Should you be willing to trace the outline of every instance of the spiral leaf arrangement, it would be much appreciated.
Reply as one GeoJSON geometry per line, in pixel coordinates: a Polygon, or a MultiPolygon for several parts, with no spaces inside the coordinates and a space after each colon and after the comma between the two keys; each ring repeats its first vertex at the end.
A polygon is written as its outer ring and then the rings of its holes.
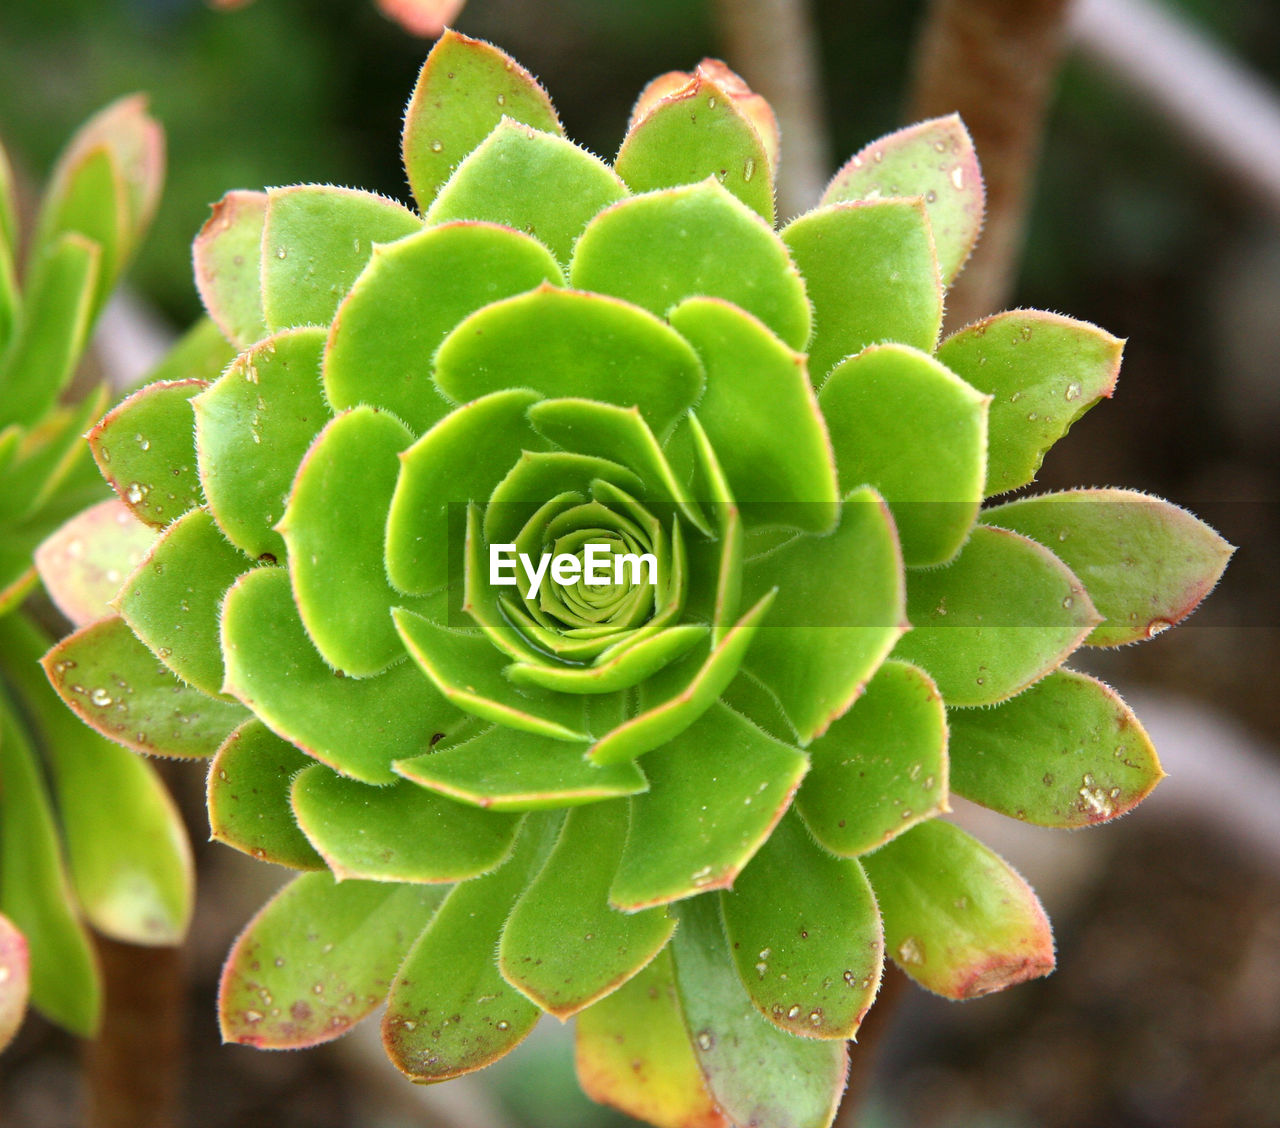
{"type": "Polygon", "coordinates": [[[208,311],[241,353],[218,379],[156,382],[107,415],[90,436],[100,468],[135,515],[163,532],[114,600],[115,613],[66,638],[45,660],[54,685],[87,722],[139,752],[212,757],[207,798],[215,838],[300,872],[250,923],[229,955],[220,995],[225,1038],[272,1049],[333,1039],[381,1004],[388,1055],[413,1080],[438,1081],[480,1068],[515,1047],[544,1013],[577,1018],[578,1070],[587,1093],[657,1125],[826,1125],[834,1114],[851,1039],[876,994],[886,953],[921,985],[954,999],[981,995],[1053,968],[1051,931],[1034,893],[1004,861],[945,817],[951,792],[1042,826],[1088,826],[1130,810],[1162,775],[1143,727],[1109,687],[1062,664],[1078,646],[1135,642],[1186,616],[1218,579],[1229,548],[1182,509],[1134,492],[1086,490],[982,504],[1031,481],[1047,448],[1114,386],[1122,344],[1094,326],[1035,310],[998,314],[940,339],[944,294],[976,242],[984,195],[970,139],[956,117],[922,123],[873,143],[838,172],[817,209],[774,228],[777,133],[769,107],[720,63],[657,79],[642,96],[612,167],[567,140],[541,86],[496,47],[449,32],[427,58],[405,118],[402,153],[418,211],[369,193],[315,184],[227,195],[195,242],[195,274],[208,311]]]}

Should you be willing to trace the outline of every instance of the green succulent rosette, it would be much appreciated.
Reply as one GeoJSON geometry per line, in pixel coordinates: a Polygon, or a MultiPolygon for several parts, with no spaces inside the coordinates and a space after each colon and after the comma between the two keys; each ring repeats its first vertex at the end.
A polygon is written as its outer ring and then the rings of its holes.
{"type": "Polygon", "coordinates": [[[415,1081],[437,1081],[478,1069],[516,1046],[544,1013],[577,1018],[579,1076],[589,1094],[657,1124],[827,1125],[844,1084],[846,1047],[875,996],[886,954],[926,988],[959,999],[1050,971],[1051,929],[1033,892],[1005,862],[945,817],[951,792],[1043,826],[1086,826],[1129,810],[1162,774],[1142,727],[1110,688],[1061,664],[1077,646],[1127,643],[1190,613],[1226,565],[1225,543],[1179,508],[1132,492],[1086,491],[982,504],[1031,480],[1046,449],[1115,383],[1121,343],[1093,326],[1032,310],[997,315],[939,341],[945,293],[982,224],[982,186],[970,141],[957,118],[927,122],[874,143],[838,173],[820,207],[776,230],[772,187],[777,147],[768,109],[720,64],[660,80],[641,100],[613,166],[569,142],[538,83],[496,48],[449,32],[428,57],[404,120],[404,162],[419,211],[364,192],[315,184],[227,195],[195,242],[196,277],[208,311],[241,353],[217,380],[154,383],[108,414],[90,436],[100,467],[136,516],[164,530],[103,619],[65,640],[45,661],[56,687],[86,721],[143,752],[213,756],[207,801],[215,838],[300,872],[244,930],[222,976],[221,1021],[226,1039],[276,1049],[332,1039],[383,1004],[386,1052],[415,1081]],[[98,679],[129,684],[135,725],[115,733],[88,689],[98,679]],[[539,575],[519,560],[561,559],[539,575]]]}
{"type": "MultiPolygon", "coordinates": [[[[52,1021],[79,1035],[91,1035],[99,1022],[103,999],[96,957],[86,924],[114,939],[141,944],[177,944],[185,933],[194,900],[190,850],[180,816],[154,768],[73,721],[43,675],[38,662],[52,643],[37,608],[23,603],[40,581],[73,624],[95,620],[156,537],[104,488],[82,438],[109,400],[101,385],[76,398],[70,388],[103,306],[151,220],[163,177],[164,136],[140,97],[129,97],[104,108],[75,133],[56,164],[24,244],[8,162],[0,148],[0,915],[0,1048],[15,1034],[29,1001],[52,1021]]],[[[214,326],[206,321],[173,354],[164,366],[221,368],[231,351],[214,326]]],[[[94,685],[96,697],[120,711],[117,688],[94,685]]],[[[80,684],[70,664],[62,670],[70,684],[80,684]]]]}

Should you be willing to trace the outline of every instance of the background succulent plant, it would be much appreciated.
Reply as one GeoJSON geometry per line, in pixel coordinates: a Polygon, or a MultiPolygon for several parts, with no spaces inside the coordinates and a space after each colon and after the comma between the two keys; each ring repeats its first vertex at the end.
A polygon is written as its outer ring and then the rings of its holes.
{"type": "Polygon", "coordinates": [[[415,1080],[440,1080],[481,1067],[522,1040],[543,1011],[577,1019],[579,1074],[588,1093],[656,1123],[827,1124],[844,1081],[845,1049],[877,991],[884,952],[927,988],[962,999],[1050,970],[1052,935],[1035,895],[1007,864],[945,818],[951,791],[1042,825],[1084,826],[1126,812],[1159,781],[1160,767],[1142,728],[1112,690],[1061,665],[1078,645],[1134,642],[1187,615],[1217,580],[1230,550],[1179,508],[1129,491],[1085,491],[981,505],[1030,482],[1046,449],[1115,383],[1121,343],[1095,327],[1036,310],[999,314],[939,341],[944,296],[982,226],[982,182],[967,135],[956,118],[926,122],[870,145],[835,176],[820,207],[775,231],[772,183],[778,142],[768,109],[718,64],[659,80],[642,98],[612,168],[564,139],[547,95],[517,64],[489,45],[447,33],[426,62],[405,119],[403,158],[420,214],[370,193],[313,185],[227,195],[195,243],[196,278],[210,314],[242,353],[219,379],[155,382],[107,415],[90,436],[100,468],[132,512],[164,533],[113,601],[118,613],[82,628],[45,658],[52,683],[89,724],[139,751],[214,756],[208,782],[214,836],[257,856],[302,870],[243,932],[224,970],[220,1015],[226,1038],[266,1047],[305,1046],[340,1034],[383,1002],[387,1052],[415,1080]],[[488,583],[490,545],[582,555],[588,542],[654,554],[657,584],[488,583]]]}
{"type": "MultiPolygon", "coordinates": [[[[108,402],[106,386],[95,387],[74,402],[62,403],[102,307],[151,220],[163,176],[163,134],[136,96],[103,109],[73,137],[54,171],[28,244],[23,285],[18,286],[19,228],[9,167],[0,149],[0,905],[7,917],[0,917],[0,1046],[18,1029],[27,995],[46,1016],[80,1035],[95,1031],[102,1003],[96,958],[82,919],[109,937],[142,944],[174,944],[184,935],[192,904],[191,854],[178,812],[152,767],[71,720],[37,666],[52,639],[23,601],[37,584],[37,562],[57,590],[59,607],[75,622],[99,617],[120,583],[145,554],[155,536],[104,489],[81,437],[108,402]],[[99,546],[91,559],[83,550],[90,540],[99,546]]],[[[202,352],[215,360],[227,347],[205,327],[174,355],[178,365],[202,352]]]]}

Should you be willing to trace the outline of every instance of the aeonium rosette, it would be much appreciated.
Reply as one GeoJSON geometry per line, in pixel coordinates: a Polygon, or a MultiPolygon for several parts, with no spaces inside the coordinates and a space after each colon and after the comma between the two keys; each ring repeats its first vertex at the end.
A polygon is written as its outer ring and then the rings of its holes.
{"type": "Polygon", "coordinates": [[[415,1080],[439,1080],[479,1068],[519,1043],[543,1012],[577,1016],[579,1074],[589,1093],[658,1124],[827,1124],[844,1080],[845,1048],[877,990],[885,951],[925,987],[959,999],[1049,971],[1051,932],[1033,892],[1002,860],[945,818],[950,791],[1042,825],[1084,826],[1129,810],[1161,775],[1142,727],[1110,689],[1061,665],[1078,645],[1130,642],[1190,612],[1226,564],[1222,540],[1179,508],[1133,493],[1094,490],[981,504],[1030,481],[1046,448],[1114,385],[1121,344],[1097,328],[1044,312],[1001,313],[939,342],[943,297],[981,227],[982,182],[959,120],[930,121],[874,143],[837,174],[820,207],[775,231],[772,187],[778,140],[767,107],[719,64],[664,79],[643,96],[613,167],[570,143],[537,82],[493,46],[448,33],[428,57],[405,119],[404,161],[420,214],[377,195],[318,185],[229,194],[195,242],[196,276],[208,310],[243,352],[217,381],[152,384],[107,416],[91,437],[101,468],[138,517],[165,531],[103,620],[68,638],[46,662],[64,697],[93,725],[146,753],[210,755],[209,815],[216,838],[302,871],[239,938],[224,972],[220,1010],[226,1038],[273,1048],[333,1038],[384,1001],[387,1052],[415,1080]],[[94,685],[122,687],[98,707],[94,685]]]}

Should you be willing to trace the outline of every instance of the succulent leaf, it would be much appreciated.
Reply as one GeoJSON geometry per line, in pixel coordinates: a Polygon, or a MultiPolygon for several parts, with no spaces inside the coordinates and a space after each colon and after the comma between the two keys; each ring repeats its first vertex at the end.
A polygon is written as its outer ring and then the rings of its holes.
{"type": "Polygon", "coordinates": [[[833,178],[822,197],[822,205],[887,198],[921,197],[925,203],[937,249],[943,285],[948,287],[960,271],[976,243],[983,224],[985,193],[973,142],[957,114],[914,124],[881,138],[854,155],[833,178]]]}
{"type": "Polygon", "coordinates": [[[711,706],[680,735],[646,757],[643,766],[650,785],[649,792],[631,799],[630,830],[609,895],[614,906],[628,912],[695,896],[708,890],[728,887],[769,835],[808,767],[803,755],[763,732],[722,703],[711,706]]]}
{"type": "Polygon", "coordinates": [[[422,68],[406,111],[402,141],[403,160],[413,193],[421,209],[426,211],[442,186],[465,159],[505,117],[544,132],[563,134],[556,113],[544,90],[527,71],[497,47],[447,29],[439,39],[422,68]]]}
{"type": "Polygon", "coordinates": [[[714,180],[654,191],[603,210],[589,225],[575,248],[569,276],[573,287],[618,297],[636,304],[661,317],[684,299],[699,296],[720,297],[755,315],[790,347],[802,350],[810,339],[811,317],[804,284],[782,242],[771,228],[714,180]]]}
{"type": "Polygon", "coordinates": [[[934,351],[942,321],[943,289],[925,203],[919,200],[885,200],[829,205],[796,219],[780,232],[801,274],[813,309],[814,335],[809,348],[809,370],[816,386],[821,387],[834,364],[878,341],[894,341],[927,352],[934,351]]]}
{"type": "Polygon", "coordinates": [[[1057,670],[1017,697],[988,710],[957,710],[950,712],[952,784],[956,792],[994,810],[1038,825],[1073,827],[1093,825],[1126,813],[1146,797],[1164,775],[1149,738],[1136,717],[1115,692],[1094,678],[1069,670],[1057,670]]]}
{"type": "Polygon", "coordinates": [[[282,568],[259,567],[248,572],[230,588],[224,601],[220,636],[227,673],[225,690],[253,711],[268,727],[309,755],[350,778],[375,785],[395,782],[391,762],[421,752],[435,732],[448,732],[459,720],[457,712],[433,690],[414,664],[403,661],[374,678],[344,678],[325,663],[308,638],[290,592],[288,573],[282,568]]]}
{"type": "Polygon", "coordinates": [[[803,745],[818,737],[850,706],[906,628],[901,556],[889,511],[874,490],[866,487],[851,492],[842,503],[840,525],[827,538],[794,537],[771,551],[747,560],[744,569],[744,599],[761,589],[778,589],[770,624],[763,629],[744,664],[777,700],[803,745]]]}
{"type": "Polygon", "coordinates": [[[33,732],[46,751],[65,841],[69,877],[85,917],[98,931],[122,941],[143,944],[177,944],[186,932],[194,901],[193,860],[180,813],[151,765],[84,728],[60,703],[38,663],[50,644],[47,635],[20,614],[0,617],[0,670],[34,725],[33,732]]]}
{"type": "Polygon", "coordinates": [[[324,359],[324,389],[329,402],[337,411],[363,404],[387,409],[419,433],[426,431],[450,410],[450,402],[438,393],[431,380],[434,357],[439,345],[460,320],[491,302],[536,288],[540,283],[562,285],[563,274],[548,250],[525,233],[488,223],[456,222],[429,227],[417,234],[374,249],[372,258],[339,308],[332,325],[324,359]]]}
{"type": "Polygon", "coordinates": [[[194,508],[167,527],[112,602],[135,635],[179,678],[210,696],[220,696],[225,679],[224,663],[218,646],[221,600],[232,583],[250,568],[250,561],[226,540],[205,508],[194,508]]]}
{"type": "Polygon", "coordinates": [[[286,546],[277,528],[299,462],[328,418],[318,378],[325,333],[316,327],[277,333],[240,355],[220,378],[194,398],[196,459],[200,487],[216,522],[233,545],[254,559],[282,560],[286,546]]]}
{"type": "Polygon", "coordinates": [[[388,582],[383,564],[386,519],[400,468],[399,455],[411,443],[411,433],[396,419],[371,407],[358,407],[328,422],[299,465],[285,513],[277,526],[287,545],[290,577],[298,609],[309,637],[328,664],[350,676],[367,677],[381,672],[404,656],[389,610],[405,600],[388,582]]]}
{"type": "Polygon", "coordinates": [[[618,816],[617,804],[597,803],[574,808],[566,815],[553,851],[516,904],[505,925],[499,949],[499,963],[504,979],[543,1009],[563,1020],[613,991],[645,967],[665,947],[677,922],[660,907],[626,914],[609,905],[609,889],[623,849],[628,827],[618,816]]]}
{"type": "Polygon", "coordinates": [[[675,986],[673,962],[668,947],[633,978],[580,1014],[576,1021],[576,1069],[581,1086],[588,1096],[660,1128],[730,1128],[730,1124],[708,1091],[689,1040],[675,986]]]}
{"type": "Polygon", "coordinates": [[[1038,899],[1023,879],[1001,858],[948,821],[934,819],[920,824],[862,860],[883,914],[886,949],[900,969],[925,988],[952,999],[973,998],[1051,972],[1055,962],[1051,930],[1038,899]]]}
{"type": "Polygon", "coordinates": [[[60,612],[76,627],[84,626],[109,613],[108,602],[116,596],[125,580],[149,553],[156,539],[154,530],[136,519],[118,498],[112,497],[89,508],[67,522],[39,545],[35,552],[35,563],[47,592],[60,612]]]}
{"type": "Polygon", "coordinates": [[[241,348],[269,335],[262,303],[262,245],[267,206],[267,192],[230,191],[213,206],[212,213],[195,239],[193,246],[195,282],[205,309],[229,341],[241,348]]]}
{"type": "Polygon", "coordinates": [[[436,911],[447,891],[442,887],[355,881],[338,882],[325,872],[297,876],[264,907],[239,936],[224,966],[219,991],[219,1014],[224,1041],[269,1048],[297,1048],[333,1040],[369,1014],[382,1000],[405,954],[436,911]]]}
{"type": "Polygon", "coordinates": [[[260,721],[252,717],[232,732],[211,761],[207,785],[207,804],[211,837],[259,859],[301,870],[321,870],[325,863],[298,827],[290,802],[292,778],[315,762],[291,743],[275,735],[260,721]]]}
{"type": "Polygon", "coordinates": [[[894,655],[929,671],[947,703],[953,706],[988,705],[1007,699],[1056,669],[1101,620],[1080,580],[1050,551],[1028,538],[989,526],[978,526],[956,559],[940,569],[914,571],[908,590],[907,614],[914,628],[897,644],[894,655]]]}
{"type": "Polygon", "coordinates": [[[25,1014],[30,990],[30,957],[26,938],[8,918],[0,913],[0,1006],[0,1052],[9,1045],[18,1032],[25,1014]]]}
{"type": "Polygon", "coordinates": [[[397,882],[452,883],[495,869],[508,853],[518,827],[517,816],[491,816],[447,800],[404,779],[390,786],[375,787],[341,777],[323,765],[314,764],[293,778],[291,800],[299,826],[339,880],[360,879],[397,882]]]}
{"type": "Polygon", "coordinates": [[[1189,616],[1217,583],[1234,549],[1213,530],[1180,507],[1135,491],[1109,489],[1071,491],[1015,500],[983,512],[982,521],[1027,535],[1050,548],[1082,579],[1103,620],[1084,641],[1091,646],[1116,646],[1152,637],[1189,616]]]}
{"type": "Polygon", "coordinates": [[[982,499],[986,465],[988,397],[982,395],[929,356],[901,344],[872,345],[834,367],[818,398],[829,429],[844,488],[868,482],[888,503],[900,539],[904,562],[909,566],[942,564],[954,557],[969,534],[982,499]]]}
{"type": "Polygon", "coordinates": [[[457,220],[488,221],[531,235],[548,248],[560,263],[567,263],[582,231],[595,214],[629,194],[618,176],[605,163],[563,138],[505,118],[460,165],[435,198],[424,219],[431,225],[457,220]]]}
{"type": "Polygon", "coordinates": [[[701,897],[681,904],[679,914],[680,922],[672,941],[678,990],[689,1036],[710,1092],[731,1123],[826,1128],[833,1119],[848,1069],[845,1046],[838,1042],[794,1037],[760,1015],[735,969],[716,899],[701,897]]]}
{"type": "Polygon", "coordinates": [[[973,386],[991,396],[986,492],[990,496],[1013,490],[1032,481],[1046,452],[1099,398],[1112,396],[1124,343],[1097,327],[1052,313],[1030,310],[1017,310],[990,316],[952,334],[938,348],[937,359],[973,386]]]}
{"type": "Polygon", "coordinates": [[[553,816],[529,815],[512,854],[496,871],[453,887],[409,953],[392,985],[382,1025],[384,1044],[394,1065],[417,1081],[438,1081],[479,1069],[508,1052],[529,1033],[541,1013],[538,1007],[503,980],[494,957],[504,925],[516,900],[544,856],[556,827],[553,816]],[[438,967],[449,967],[448,977],[431,974],[438,967]]]}
{"type": "Polygon", "coordinates": [[[493,726],[417,757],[395,762],[395,770],[405,777],[459,801],[499,811],[566,807],[642,793],[649,784],[634,761],[598,766],[585,759],[586,742],[574,743],[503,726],[493,726]]]}
{"type": "Polygon", "coordinates": [[[877,848],[914,825],[947,810],[949,757],[947,716],[938,689],[926,672],[905,662],[889,660],[882,664],[854,705],[809,747],[812,767],[798,795],[795,807],[816,840],[827,850],[851,859],[877,848]]]}
{"type": "Polygon", "coordinates": [[[371,193],[331,186],[302,185],[268,190],[261,246],[261,287],[264,318],[270,331],[299,326],[328,324],[345,294],[369,259],[375,243],[389,243],[422,229],[420,219],[397,202],[371,193]]]}
{"type": "Polygon", "coordinates": [[[60,236],[34,263],[28,280],[22,315],[12,341],[0,360],[0,427],[16,422],[27,427],[37,422],[53,405],[72,376],[76,364],[86,345],[94,313],[93,298],[100,271],[100,251],[97,243],[72,230],[60,236]]]}
{"type": "Polygon", "coordinates": [[[804,1037],[843,1040],[853,1038],[878,989],[883,959],[881,924],[874,896],[857,860],[833,857],[813,841],[801,819],[789,811],[729,891],[721,894],[726,934],[741,981],[757,1010],[782,1030],[804,1037]]]}
{"type": "Polygon", "coordinates": [[[0,910],[25,936],[29,950],[30,1000],[35,1007],[54,1021],[85,1037],[95,1033],[101,1016],[102,997],[94,949],[72,906],[71,891],[49,799],[33,751],[5,695],[0,693],[0,774],[5,782],[0,791],[0,823],[4,828],[4,848],[0,852],[0,910]]]}
{"type": "Polygon", "coordinates": [[[176,758],[205,758],[213,755],[229,733],[247,717],[244,708],[237,703],[216,699],[179,680],[131,630],[124,620],[113,615],[93,623],[64,638],[41,660],[54,688],[87,725],[109,739],[140,753],[176,758]]]}
{"type": "Polygon", "coordinates": [[[147,385],[107,413],[87,435],[90,448],[103,477],[139,520],[159,530],[203,501],[192,439],[190,398],[208,386],[200,379],[185,379],[147,385]]]}
{"type": "Polygon", "coordinates": [[[666,95],[632,122],[615,162],[618,173],[631,190],[638,193],[690,184],[712,178],[769,223],[774,221],[773,162],[759,131],[728,94],[709,77],[699,74],[684,86],[666,95]]]}

